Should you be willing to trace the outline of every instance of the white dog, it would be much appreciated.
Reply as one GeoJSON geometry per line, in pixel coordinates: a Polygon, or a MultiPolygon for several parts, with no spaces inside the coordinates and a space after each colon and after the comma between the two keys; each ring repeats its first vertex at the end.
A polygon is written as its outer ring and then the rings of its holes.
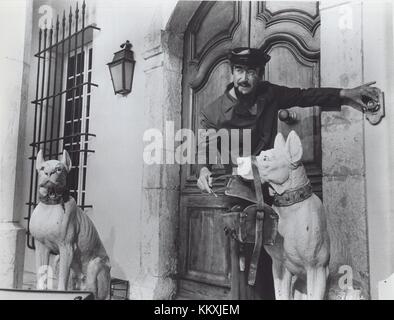
{"type": "Polygon", "coordinates": [[[110,267],[108,255],[91,220],[77,205],[66,189],[66,177],[71,168],[71,161],[68,153],[64,149],[61,161],[51,160],[45,162],[41,151],[37,154],[36,168],[38,172],[39,196],[39,203],[33,212],[30,221],[30,231],[35,240],[36,250],[37,284],[37,289],[47,290],[47,282],[41,279],[48,276],[47,272],[50,253],[55,253],[60,255],[59,268],[58,290],[67,290],[71,270],[75,281],[83,290],[92,291],[96,299],[108,299],[110,283],[110,267]]]}
{"type": "MultiPolygon", "coordinates": [[[[273,261],[273,274],[276,299],[280,300],[299,299],[321,300],[325,297],[330,251],[330,244],[324,212],[321,200],[312,192],[309,180],[301,161],[303,151],[300,139],[295,132],[291,130],[286,142],[280,132],[276,137],[273,149],[261,152],[257,159],[259,174],[262,182],[268,182],[274,194],[274,202],[273,209],[279,214],[278,234],[274,246],[265,246],[273,261]],[[306,296],[295,290],[294,284],[297,279],[299,283],[306,282],[306,296]]],[[[239,166],[238,174],[248,179],[253,179],[250,162],[250,158],[239,158],[238,162],[239,166]]]]}

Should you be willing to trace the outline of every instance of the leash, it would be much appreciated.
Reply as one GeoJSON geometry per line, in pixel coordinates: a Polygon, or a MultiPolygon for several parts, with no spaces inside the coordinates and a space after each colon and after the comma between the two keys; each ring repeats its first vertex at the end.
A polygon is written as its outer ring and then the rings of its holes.
{"type": "Polygon", "coordinates": [[[256,193],[257,203],[256,223],[255,228],[255,242],[251,259],[249,270],[248,280],[248,284],[252,286],[255,284],[258,264],[259,259],[262,247],[263,237],[264,213],[263,209],[264,205],[264,200],[261,185],[256,156],[252,156],[251,158],[253,177],[254,184],[256,193]]]}

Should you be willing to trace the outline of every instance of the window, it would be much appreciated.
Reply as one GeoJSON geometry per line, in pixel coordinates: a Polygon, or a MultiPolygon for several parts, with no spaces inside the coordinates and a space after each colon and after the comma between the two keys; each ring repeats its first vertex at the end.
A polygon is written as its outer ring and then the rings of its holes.
{"type": "Polygon", "coordinates": [[[35,168],[35,161],[39,150],[43,151],[45,159],[57,159],[63,153],[63,149],[67,149],[72,161],[72,168],[68,176],[68,186],[71,194],[81,208],[93,207],[85,202],[86,194],[86,179],[88,163],[88,155],[94,151],[89,148],[89,139],[96,136],[89,130],[91,110],[91,95],[97,85],[92,82],[92,68],[93,50],[92,45],[93,31],[100,30],[94,24],[86,25],[85,18],[86,6],[84,2],[81,11],[76,7],[74,14],[63,12],[63,17],[57,20],[54,26],[39,30],[38,39],[37,65],[35,99],[32,103],[34,108],[33,141],[30,145],[32,147],[31,164],[29,201],[27,202],[28,210],[27,246],[34,250],[34,242],[30,235],[29,228],[30,215],[37,204],[38,183],[35,168]]]}
{"type": "Polygon", "coordinates": [[[77,54],[77,59],[74,55],[67,60],[67,80],[65,110],[63,125],[64,126],[63,133],[64,138],[63,143],[63,148],[69,152],[72,162],[72,168],[68,177],[68,184],[70,189],[70,193],[81,207],[85,207],[86,177],[88,152],[78,152],[82,150],[88,150],[88,136],[81,134],[89,131],[89,126],[91,87],[89,84],[85,89],[83,85],[85,75],[87,75],[88,83],[91,83],[92,71],[92,55],[93,49],[89,48],[77,54]],[[76,87],[75,91],[72,87],[76,87]],[[77,66],[74,65],[77,61],[77,66]]]}

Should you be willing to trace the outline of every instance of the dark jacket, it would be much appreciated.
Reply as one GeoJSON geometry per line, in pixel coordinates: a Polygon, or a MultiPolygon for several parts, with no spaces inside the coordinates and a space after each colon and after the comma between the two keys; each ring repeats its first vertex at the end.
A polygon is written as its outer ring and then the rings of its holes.
{"type": "MultiPolygon", "coordinates": [[[[341,106],[340,89],[336,88],[312,88],[308,89],[292,88],[276,85],[266,81],[262,81],[258,85],[253,103],[243,104],[237,99],[231,96],[229,92],[234,84],[229,85],[224,94],[208,105],[203,108],[200,113],[200,128],[205,130],[210,129],[218,130],[222,129],[226,130],[237,129],[251,129],[251,154],[257,155],[263,150],[271,149],[277,132],[277,117],[279,109],[286,109],[296,106],[301,107],[320,106],[325,110],[340,111],[341,106]]],[[[206,166],[210,169],[210,164],[216,163],[220,163],[220,145],[221,147],[220,134],[211,133],[206,134],[206,138],[200,138],[198,143],[197,176],[199,174],[201,167],[206,166]],[[204,159],[207,154],[214,152],[212,147],[208,152],[208,144],[213,141],[216,145],[217,154],[212,157],[218,159],[212,163],[207,156],[206,164],[201,163],[201,159],[204,159]]],[[[242,130],[241,130],[239,140],[239,155],[242,156],[243,147],[242,130]]],[[[229,152],[234,152],[235,142],[229,152]]],[[[230,155],[230,165],[234,165],[230,155]]]]}

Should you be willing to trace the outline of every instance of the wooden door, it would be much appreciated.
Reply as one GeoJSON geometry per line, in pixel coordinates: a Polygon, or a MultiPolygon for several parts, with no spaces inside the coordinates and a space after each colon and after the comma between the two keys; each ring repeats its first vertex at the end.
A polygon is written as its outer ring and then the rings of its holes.
{"type": "MultiPolygon", "coordinates": [[[[228,49],[241,46],[263,47],[271,53],[272,58],[266,70],[265,78],[274,83],[300,87],[319,87],[319,16],[316,3],[290,2],[238,2],[220,1],[218,2],[203,2],[192,19],[185,34],[184,42],[183,96],[182,127],[191,129],[196,133],[199,126],[198,117],[200,109],[221,95],[231,80],[231,72],[226,57],[228,49]]],[[[232,202],[220,192],[217,198],[211,195],[202,194],[196,186],[196,173],[193,165],[188,164],[181,167],[181,192],[179,241],[179,286],[178,297],[183,298],[206,299],[228,299],[230,284],[230,260],[229,241],[224,234],[220,215],[232,202]]],[[[321,192],[320,109],[316,107],[305,110],[295,109],[298,119],[296,123],[289,125],[283,122],[278,123],[278,129],[286,135],[292,129],[297,131],[305,145],[304,161],[312,178],[315,191],[321,192]]],[[[214,188],[224,187],[224,181],[216,181],[214,188]]]]}

